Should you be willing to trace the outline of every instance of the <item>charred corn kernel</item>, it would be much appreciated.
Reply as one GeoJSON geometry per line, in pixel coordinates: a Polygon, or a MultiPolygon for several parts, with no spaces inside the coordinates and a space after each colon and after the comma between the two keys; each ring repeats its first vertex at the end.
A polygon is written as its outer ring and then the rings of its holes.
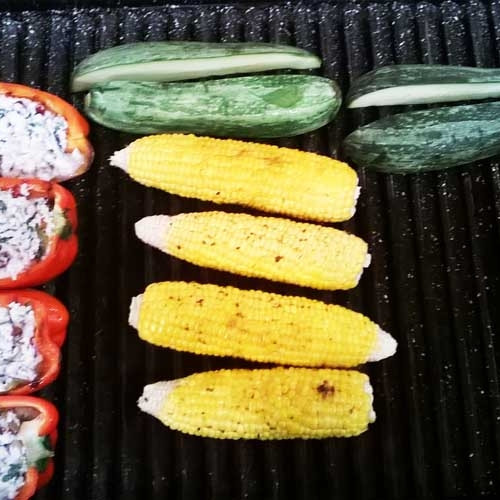
{"type": "Polygon", "coordinates": [[[342,221],[350,218],[354,213],[359,191],[357,173],[345,163],[317,154],[269,145],[180,134],[167,134],[146,137],[136,140],[125,149],[115,153],[111,159],[112,164],[125,170],[133,179],[147,186],[154,187],[179,195],[220,203],[234,203],[274,213],[318,221],[342,221]]]}
{"type": "Polygon", "coordinates": [[[368,377],[364,374],[354,371],[323,369],[291,368],[277,368],[257,370],[222,370],[195,374],[185,378],[146,386],[138,404],[141,409],[159,419],[168,427],[187,433],[206,437],[236,439],[260,439],[317,438],[354,436],[364,432],[375,417],[372,407],[373,396],[368,377]]]}
{"type": "Polygon", "coordinates": [[[256,361],[277,363],[287,365],[319,367],[351,367],[367,361],[377,361],[395,353],[396,341],[363,315],[339,306],[295,296],[283,296],[271,293],[205,284],[178,282],[165,282],[149,285],[144,294],[134,298],[131,305],[129,323],[138,330],[141,338],[156,345],[199,354],[240,357],[256,361]]]}
{"type": "Polygon", "coordinates": [[[283,219],[222,212],[202,212],[171,216],[152,216],[144,218],[135,224],[136,234],[141,240],[174,256],[198,265],[252,277],[257,277],[321,289],[348,289],[356,286],[362,273],[363,267],[370,263],[366,243],[358,237],[333,228],[283,219]]]}

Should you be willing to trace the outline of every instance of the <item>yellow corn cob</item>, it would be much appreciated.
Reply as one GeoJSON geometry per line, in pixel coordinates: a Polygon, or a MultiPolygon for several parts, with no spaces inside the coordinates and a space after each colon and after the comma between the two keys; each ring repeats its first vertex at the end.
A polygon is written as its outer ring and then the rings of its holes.
{"type": "Polygon", "coordinates": [[[129,323],[138,330],[141,339],[160,346],[201,354],[240,357],[256,361],[277,363],[287,365],[321,367],[351,367],[367,361],[378,361],[394,354],[396,346],[395,340],[363,315],[336,305],[331,305],[305,298],[205,284],[178,282],[166,282],[149,285],[144,294],[134,298],[131,305],[129,323]]]}
{"type": "Polygon", "coordinates": [[[176,215],[171,217],[162,215],[143,218],[135,226],[137,236],[142,240],[174,256],[198,265],[252,277],[257,277],[321,289],[349,289],[357,285],[363,269],[369,262],[366,243],[358,237],[333,228],[283,219],[222,212],[203,212],[176,215]]]}
{"type": "Polygon", "coordinates": [[[272,439],[346,437],[361,434],[375,418],[372,406],[373,396],[368,377],[364,374],[354,371],[323,369],[289,368],[275,368],[258,370],[224,370],[194,374],[188,377],[167,382],[161,382],[146,386],[138,404],[141,409],[159,419],[167,426],[186,433],[207,437],[237,439],[272,439]]]}
{"type": "Polygon", "coordinates": [[[330,158],[312,153],[268,145],[179,134],[166,134],[146,137],[136,140],[125,149],[117,152],[111,157],[111,164],[122,168],[135,180],[147,186],[159,188],[178,195],[221,203],[234,203],[266,211],[310,220],[335,222],[349,219],[354,213],[359,191],[357,173],[346,164],[330,158]]]}

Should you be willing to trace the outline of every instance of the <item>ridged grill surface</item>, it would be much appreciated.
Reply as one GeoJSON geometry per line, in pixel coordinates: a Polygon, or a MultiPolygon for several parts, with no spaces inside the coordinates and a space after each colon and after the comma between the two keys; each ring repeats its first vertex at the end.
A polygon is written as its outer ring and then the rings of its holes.
{"type": "MultiPolygon", "coordinates": [[[[133,234],[133,223],[144,215],[208,209],[214,206],[143,188],[106,162],[113,151],[123,147],[134,138],[93,125],[91,139],[96,149],[96,161],[87,176],[68,183],[79,201],[80,255],[70,272],[47,287],[68,305],[72,317],[60,380],[43,393],[62,410],[55,479],[36,499],[107,500],[174,499],[333,499],[471,498],[500,495],[500,397],[498,380],[500,304],[500,163],[497,159],[445,172],[403,177],[359,171],[363,191],[355,218],[342,226],[368,240],[374,261],[357,289],[347,293],[329,293],[241,278],[192,266],[144,246],[133,234]],[[129,300],[149,283],[169,279],[194,280],[291,293],[343,304],[368,315],[396,337],[400,348],[395,358],[367,367],[374,386],[377,421],[362,437],[344,440],[266,442],[227,442],[191,437],[167,430],[156,420],[139,412],[135,403],[145,384],[218,367],[254,366],[245,362],[177,353],[144,344],[127,325],[129,300]]],[[[460,2],[323,2],[286,4],[125,7],[43,10],[43,2],[35,2],[35,10],[0,11],[0,79],[37,86],[71,99],[67,86],[72,66],[97,49],[138,40],[273,41],[295,44],[320,54],[325,64],[320,72],[338,81],[345,92],[351,79],[372,68],[390,63],[443,63],[497,67],[500,54],[500,0],[460,2]]],[[[390,111],[342,110],[337,121],[319,132],[275,143],[335,155],[341,139],[358,125],[390,111]]]]}

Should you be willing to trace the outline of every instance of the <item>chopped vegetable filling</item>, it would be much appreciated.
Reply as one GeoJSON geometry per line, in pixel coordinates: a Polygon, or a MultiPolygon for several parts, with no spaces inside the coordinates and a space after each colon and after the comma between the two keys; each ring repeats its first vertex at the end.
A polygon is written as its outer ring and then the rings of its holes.
{"type": "Polygon", "coordinates": [[[66,152],[67,144],[68,123],[64,117],[55,114],[36,101],[24,98],[18,98],[0,95],[0,176],[9,177],[34,177],[44,180],[50,180],[56,177],[67,178],[76,173],[83,160],[83,154],[76,148],[71,152],[66,152]]]}
{"type": "Polygon", "coordinates": [[[23,383],[31,382],[36,379],[38,366],[41,361],[41,357],[34,344],[36,323],[33,308],[29,305],[24,305],[13,301],[6,307],[0,307],[0,393],[5,392],[23,383]]]}
{"type": "Polygon", "coordinates": [[[18,436],[21,424],[20,420],[14,411],[4,411],[0,413],[0,500],[11,500],[15,499],[19,491],[24,484],[25,480],[25,476],[28,470],[28,463],[26,449],[22,441],[18,436]]]}
{"type": "Polygon", "coordinates": [[[19,190],[0,191],[0,279],[5,278],[16,279],[17,275],[24,271],[35,261],[41,260],[46,254],[48,249],[47,240],[55,233],[55,223],[52,209],[47,198],[29,198],[30,190],[28,184],[22,184],[19,190]]]}

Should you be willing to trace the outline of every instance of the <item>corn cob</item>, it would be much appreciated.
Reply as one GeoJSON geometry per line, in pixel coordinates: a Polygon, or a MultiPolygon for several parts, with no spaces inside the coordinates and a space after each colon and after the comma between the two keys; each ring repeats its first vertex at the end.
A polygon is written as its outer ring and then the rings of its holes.
{"type": "Polygon", "coordinates": [[[174,256],[198,265],[252,277],[257,277],[321,289],[348,289],[357,285],[363,269],[370,263],[366,243],[355,236],[333,228],[283,219],[222,212],[203,212],[176,215],[171,217],[165,215],[145,217],[135,224],[136,234],[141,240],[174,256]]]}
{"type": "Polygon", "coordinates": [[[173,429],[187,433],[206,437],[234,439],[273,439],[346,437],[358,435],[366,430],[369,424],[376,419],[372,406],[372,388],[366,375],[355,371],[299,368],[275,368],[256,370],[224,370],[200,373],[168,382],[160,382],[146,386],[138,403],[141,410],[154,416],[173,429]]]}
{"type": "Polygon", "coordinates": [[[303,297],[283,296],[271,293],[205,284],[178,282],[165,282],[149,285],[144,294],[132,299],[129,321],[138,331],[141,338],[156,345],[199,354],[240,357],[255,361],[272,362],[288,365],[318,367],[352,367],[367,361],[378,361],[394,354],[396,347],[394,339],[363,315],[336,305],[330,305],[303,297]]]}
{"type": "Polygon", "coordinates": [[[179,134],[167,134],[145,137],[135,141],[123,150],[116,152],[111,159],[111,164],[123,169],[135,180],[149,187],[154,187],[179,195],[220,203],[233,203],[269,212],[310,220],[332,222],[349,219],[354,213],[359,191],[357,173],[346,164],[330,158],[312,153],[268,145],[179,134]]]}

